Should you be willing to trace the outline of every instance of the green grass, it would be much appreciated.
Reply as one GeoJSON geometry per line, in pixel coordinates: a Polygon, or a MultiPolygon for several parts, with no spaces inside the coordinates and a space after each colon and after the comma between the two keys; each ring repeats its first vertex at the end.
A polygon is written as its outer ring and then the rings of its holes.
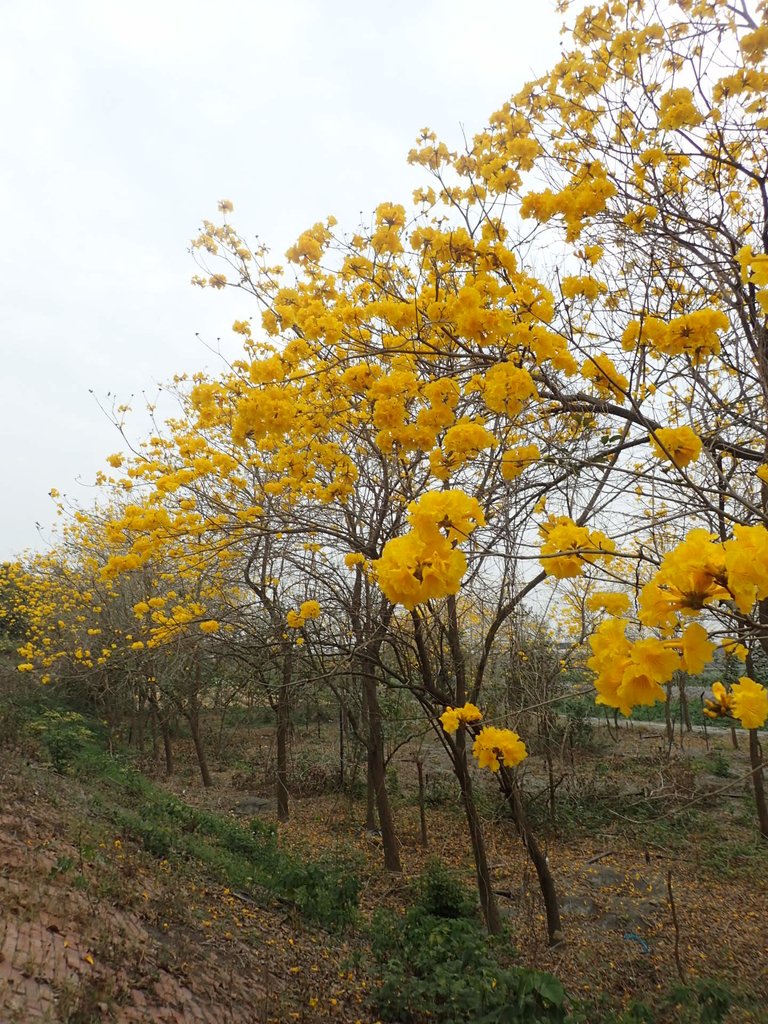
{"type": "Polygon", "coordinates": [[[59,702],[46,692],[30,700],[16,701],[12,709],[15,734],[36,747],[40,757],[48,761],[58,774],[75,776],[88,791],[91,812],[158,859],[193,862],[203,867],[211,877],[228,887],[251,894],[268,894],[296,907],[304,916],[330,930],[340,930],[355,918],[360,885],[355,866],[347,856],[314,860],[303,850],[287,850],[279,844],[275,826],[256,819],[245,825],[232,818],[192,807],[162,789],[134,768],[125,757],[108,753],[104,748],[102,726],[59,702]]]}

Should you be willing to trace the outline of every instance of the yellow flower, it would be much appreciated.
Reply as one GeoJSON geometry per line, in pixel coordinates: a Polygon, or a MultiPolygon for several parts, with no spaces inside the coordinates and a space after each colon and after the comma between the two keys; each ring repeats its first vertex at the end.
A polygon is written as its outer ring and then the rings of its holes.
{"type": "Polygon", "coordinates": [[[286,620],[287,624],[290,628],[297,629],[303,628],[304,620],[300,614],[293,610],[291,610],[287,613],[286,620]]]}
{"type": "Polygon", "coordinates": [[[732,686],[731,701],[732,715],[739,720],[745,729],[754,729],[761,728],[765,723],[768,716],[768,690],[747,676],[740,678],[738,682],[732,686]]]}
{"type": "Polygon", "coordinates": [[[692,462],[698,459],[702,449],[702,442],[690,427],[685,426],[678,428],[660,428],[650,435],[651,442],[656,458],[667,459],[679,468],[684,468],[692,462]]]}
{"type": "Polygon", "coordinates": [[[484,402],[491,411],[505,414],[511,417],[518,415],[529,400],[538,398],[537,389],[528,371],[509,362],[495,363],[485,375],[483,393],[484,402]]]}
{"type": "Polygon", "coordinates": [[[567,516],[551,517],[538,528],[545,540],[541,548],[540,562],[547,573],[561,579],[581,575],[585,563],[594,564],[598,557],[610,558],[615,546],[611,540],[601,531],[590,531],[587,527],[579,526],[567,516]]]}
{"type": "Polygon", "coordinates": [[[768,597],[768,531],[761,523],[753,526],[735,525],[734,530],[734,538],[724,543],[727,584],[740,611],[748,613],[756,601],[768,597]]]}
{"type": "Polygon", "coordinates": [[[671,90],[661,97],[659,105],[659,128],[673,130],[684,128],[694,127],[702,123],[703,117],[695,104],[691,90],[686,88],[679,88],[671,90]]]}
{"type": "Polygon", "coordinates": [[[748,653],[747,648],[735,639],[731,638],[724,638],[721,643],[721,647],[726,654],[732,655],[745,663],[748,653]]]}
{"type": "Polygon", "coordinates": [[[439,720],[445,732],[449,734],[453,734],[458,730],[460,723],[459,715],[457,710],[447,706],[445,712],[440,716],[439,720]]]}
{"type": "Polygon", "coordinates": [[[481,768],[486,767],[496,773],[503,764],[508,767],[514,766],[521,762],[527,755],[527,750],[524,743],[516,733],[508,729],[502,729],[491,726],[486,726],[481,729],[473,744],[473,754],[481,768]]]}
{"type": "Polygon", "coordinates": [[[619,616],[626,612],[629,608],[629,596],[624,592],[597,592],[588,597],[586,603],[587,608],[592,611],[596,611],[602,609],[612,616],[619,616]]]}
{"type": "Polygon", "coordinates": [[[456,732],[460,724],[466,724],[482,720],[483,715],[477,706],[467,701],[463,707],[459,708],[446,707],[445,711],[439,719],[445,732],[451,734],[456,732]]]}
{"type": "Polygon", "coordinates": [[[373,563],[379,586],[387,598],[394,604],[401,604],[409,610],[426,601],[457,593],[467,566],[466,558],[461,551],[453,547],[440,533],[425,540],[416,530],[404,536],[392,539],[385,545],[381,558],[373,563]]]}
{"type": "Polygon", "coordinates": [[[580,372],[584,378],[593,382],[599,393],[604,397],[613,397],[618,403],[623,403],[629,387],[629,380],[618,371],[612,360],[607,355],[598,354],[584,361],[580,372]]]}
{"type": "Polygon", "coordinates": [[[665,555],[658,573],[642,589],[639,600],[640,620],[646,626],[666,628],[676,623],[678,613],[695,614],[714,600],[729,600],[732,595],[725,586],[726,572],[724,549],[715,536],[702,529],[691,530],[686,539],[665,555]]]}
{"type": "Polygon", "coordinates": [[[299,614],[303,619],[315,619],[319,617],[321,613],[321,609],[319,603],[315,600],[309,600],[302,603],[300,607],[299,614]]]}
{"type": "Polygon", "coordinates": [[[712,684],[712,698],[706,698],[704,702],[704,714],[711,719],[715,719],[721,717],[725,717],[731,714],[731,697],[726,692],[725,688],[721,682],[717,681],[712,684]]]}
{"type": "Polygon", "coordinates": [[[517,478],[524,472],[526,468],[536,462],[540,457],[540,451],[537,445],[531,444],[512,448],[504,452],[500,467],[502,479],[509,480],[517,478]]]}
{"type": "Polygon", "coordinates": [[[205,620],[199,624],[200,631],[207,634],[217,632],[220,628],[220,623],[215,620],[205,620]]]}
{"type": "Polygon", "coordinates": [[[716,646],[708,639],[707,631],[699,623],[690,623],[685,631],[682,640],[682,658],[684,671],[694,675],[700,674],[711,659],[716,646]]]}

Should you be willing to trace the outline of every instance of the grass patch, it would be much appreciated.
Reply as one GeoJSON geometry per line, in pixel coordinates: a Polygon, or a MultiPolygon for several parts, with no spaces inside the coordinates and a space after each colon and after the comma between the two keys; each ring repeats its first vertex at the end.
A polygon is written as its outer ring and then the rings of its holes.
{"type": "Polygon", "coordinates": [[[355,918],[360,884],[354,865],[346,856],[313,861],[301,851],[289,851],[280,846],[275,826],[256,819],[245,826],[234,819],[192,807],[161,789],[132,767],[124,757],[111,755],[103,748],[103,731],[99,724],[76,711],[56,703],[55,698],[47,695],[16,703],[17,733],[37,745],[38,752],[59,774],[73,774],[85,786],[93,790],[90,801],[92,810],[157,859],[197,862],[218,882],[249,895],[259,890],[294,906],[304,915],[329,930],[340,930],[355,918]]]}

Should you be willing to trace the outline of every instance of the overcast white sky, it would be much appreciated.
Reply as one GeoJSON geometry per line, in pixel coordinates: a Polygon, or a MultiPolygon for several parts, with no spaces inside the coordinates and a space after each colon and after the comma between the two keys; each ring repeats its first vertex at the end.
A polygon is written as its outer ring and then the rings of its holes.
{"type": "Polygon", "coordinates": [[[87,505],[94,473],[122,442],[89,393],[126,400],[181,372],[218,365],[195,334],[235,355],[238,343],[229,331],[232,319],[253,314],[245,296],[196,290],[188,282],[196,269],[186,249],[202,218],[214,218],[218,198],[233,200],[237,228],[266,242],[280,257],[302,229],[332,213],[347,228],[384,199],[405,201],[422,177],[404,161],[419,129],[428,124],[451,146],[483,126],[488,115],[528,78],[547,69],[559,52],[559,20],[550,0],[392,0],[385,4],[315,0],[0,0],[0,223],[6,235],[0,251],[1,450],[0,559],[42,544],[34,523],[52,523],[51,486],[87,505]]]}

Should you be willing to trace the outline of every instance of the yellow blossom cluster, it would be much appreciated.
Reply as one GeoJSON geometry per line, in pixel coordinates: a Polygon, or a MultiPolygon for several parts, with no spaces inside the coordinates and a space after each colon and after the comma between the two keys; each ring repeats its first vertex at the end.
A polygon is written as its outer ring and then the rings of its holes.
{"type": "Polygon", "coordinates": [[[610,561],[615,548],[615,543],[601,531],[580,526],[567,516],[550,516],[538,529],[544,540],[540,552],[540,562],[547,573],[560,579],[582,575],[585,564],[594,564],[599,560],[610,561]]]}
{"type": "Polygon", "coordinates": [[[457,489],[435,492],[428,492],[407,507],[411,529],[406,535],[394,538],[385,545],[382,555],[373,565],[380,588],[392,603],[401,604],[410,610],[429,600],[457,593],[467,566],[466,557],[457,545],[465,541],[476,528],[485,524],[485,519],[478,501],[457,489]]]}
{"type": "Polygon", "coordinates": [[[622,345],[627,351],[639,346],[645,346],[657,353],[670,356],[687,355],[695,366],[710,356],[717,355],[721,350],[721,342],[718,332],[729,329],[729,317],[721,310],[708,308],[693,311],[666,321],[650,315],[641,320],[636,319],[629,322],[622,335],[622,345]]]}
{"type": "Polygon", "coordinates": [[[611,616],[620,616],[628,611],[630,603],[628,593],[621,591],[616,591],[612,592],[596,592],[592,594],[587,598],[586,605],[589,610],[594,611],[603,610],[611,616]]]}
{"type": "Polygon", "coordinates": [[[629,382],[626,376],[620,373],[611,359],[606,355],[601,353],[587,359],[582,366],[581,373],[584,378],[593,382],[596,389],[601,396],[614,399],[620,403],[623,403],[629,388],[629,382]]]}
{"type": "Polygon", "coordinates": [[[754,729],[761,728],[768,718],[768,689],[747,676],[742,676],[731,688],[730,694],[720,681],[712,684],[712,697],[705,700],[704,714],[713,719],[730,716],[738,720],[745,729],[754,729]]]}
{"type": "Polygon", "coordinates": [[[503,452],[500,469],[502,478],[509,481],[517,478],[530,466],[536,463],[541,457],[541,453],[537,444],[531,444],[513,447],[503,452]]]}
{"type": "Polygon", "coordinates": [[[751,246],[744,246],[735,254],[741,270],[741,279],[744,284],[752,285],[756,291],[756,297],[763,314],[768,316],[768,253],[754,253],[751,246]]]}
{"type": "Polygon", "coordinates": [[[756,602],[768,598],[768,530],[761,523],[751,526],[735,525],[733,537],[724,542],[704,529],[691,530],[686,539],[665,555],[658,571],[642,589],[639,597],[640,621],[647,626],[665,628],[675,625],[679,615],[696,615],[706,606],[716,601],[733,602],[740,613],[749,614],[756,602]]]}
{"type": "Polygon", "coordinates": [[[677,467],[682,469],[698,459],[702,449],[702,442],[699,436],[688,426],[674,428],[659,428],[650,435],[650,439],[654,454],[657,458],[670,461],[677,467]]]}
{"type": "Polygon", "coordinates": [[[617,708],[625,715],[629,716],[635,706],[650,705],[665,697],[661,684],[667,682],[678,669],[695,674],[701,671],[711,658],[714,648],[705,629],[697,623],[692,623],[687,627],[680,640],[662,640],[652,637],[630,641],[626,635],[628,621],[618,618],[609,618],[602,623],[589,640],[593,653],[586,663],[596,674],[597,703],[617,708]]]}
{"type": "Polygon", "coordinates": [[[315,600],[307,600],[302,603],[298,611],[294,610],[289,610],[286,617],[286,621],[288,626],[293,629],[301,629],[308,620],[313,620],[319,618],[321,611],[320,604],[315,600]]]}
{"type": "Polygon", "coordinates": [[[475,737],[472,752],[480,768],[488,768],[493,772],[497,772],[502,765],[506,767],[513,767],[527,757],[527,748],[517,733],[511,730],[489,726],[484,726],[475,737]]]}
{"type": "Polygon", "coordinates": [[[454,734],[458,729],[461,724],[468,724],[480,721],[483,717],[482,713],[478,707],[470,702],[466,702],[463,707],[455,708],[448,706],[440,717],[440,721],[445,732],[449,734],[454,734]]]}
{"type": "MultiPolygon", "coordinates": [[[[508,729],[485,725],[476,732],[472,751],[480,768],[488,768],[493,772],[498,772],[502,766],[513,767],[521,762],[527,755],[527,749],[517,733],[508,729]]],[[[482,721],[483,715],[479,708],[468,701],[463,707],[447,707],[439,719],[445,732],[452,735],[463,725],[471,725],[482,721]]]]}

